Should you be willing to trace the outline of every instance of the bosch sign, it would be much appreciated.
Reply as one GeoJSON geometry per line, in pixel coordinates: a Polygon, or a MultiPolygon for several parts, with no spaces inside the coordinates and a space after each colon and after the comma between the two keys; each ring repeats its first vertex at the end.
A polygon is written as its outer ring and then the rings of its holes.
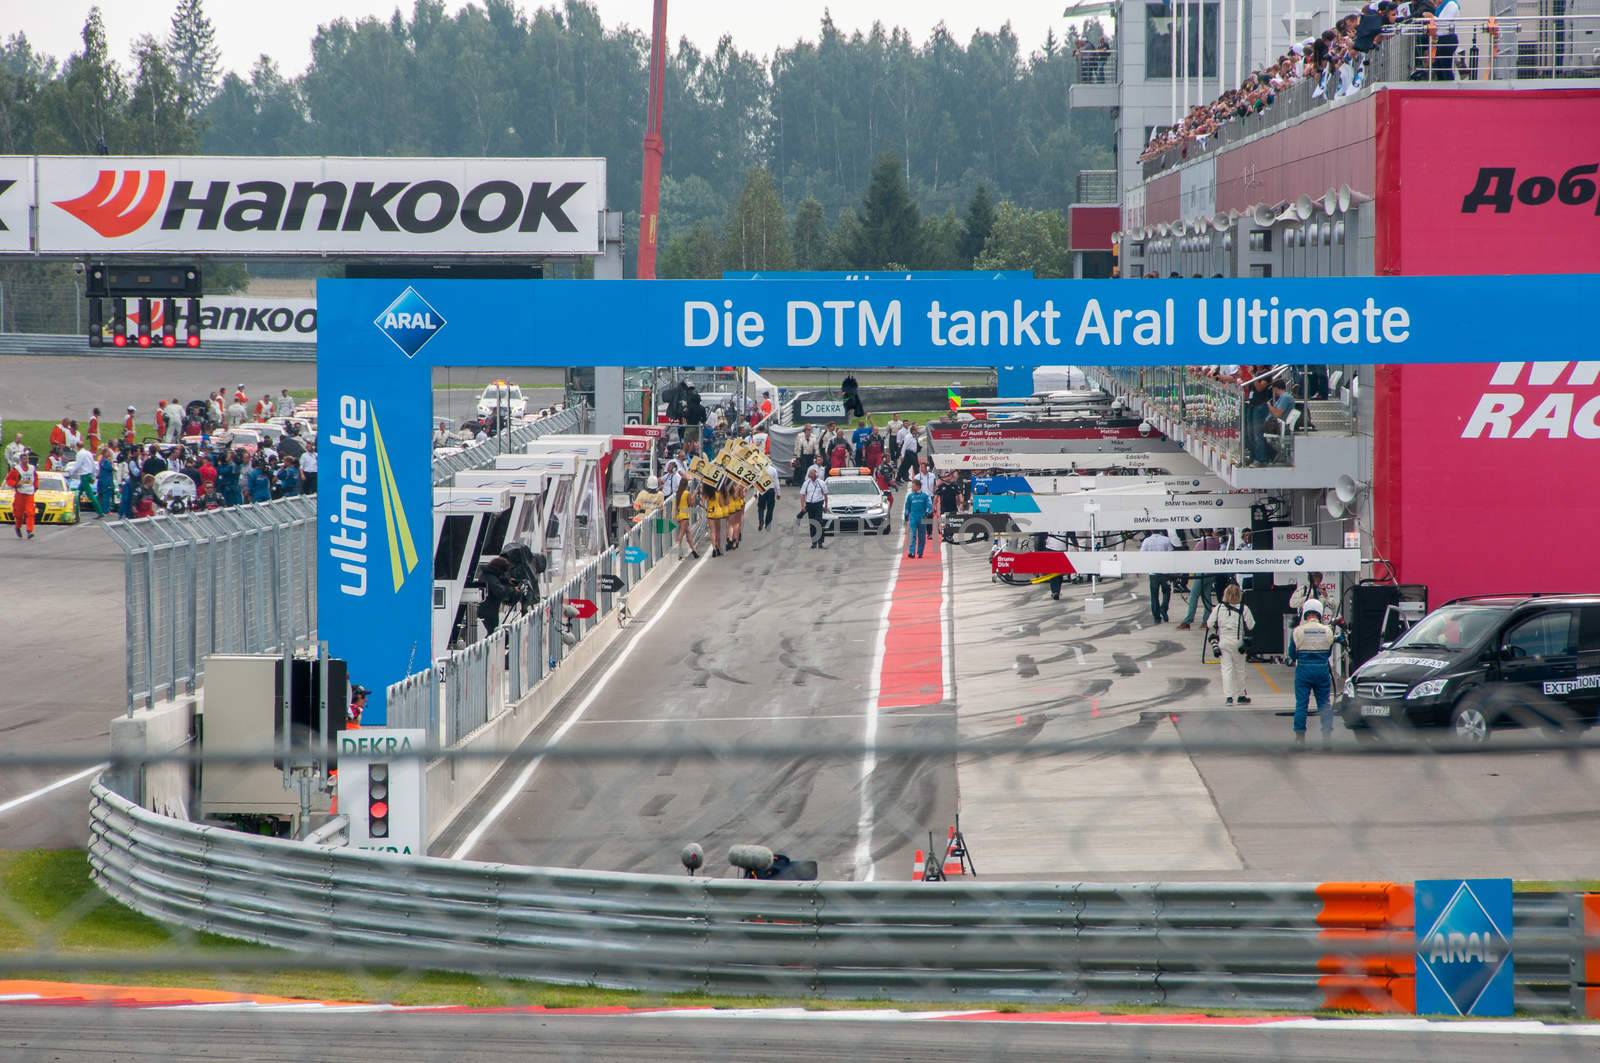
{"type": "Polygon", "coordinates": [[[38,251],[47,253],[448,254],[595,254],[601,245],[600,216],[605,204],[605,162],[601,159],[514,159],[154,157],[39,157],[37,171],[38,251]]]}

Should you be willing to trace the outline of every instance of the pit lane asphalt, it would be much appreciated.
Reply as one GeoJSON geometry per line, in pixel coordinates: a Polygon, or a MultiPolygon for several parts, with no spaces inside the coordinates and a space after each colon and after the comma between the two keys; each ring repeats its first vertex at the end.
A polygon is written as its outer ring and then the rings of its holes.
{"type": "Polygon", "coordinates": [[[133,1063],[241,1059],[327,1063],[389,1063],[395,1059],[465,1063],[494,1060],[610,1061],[730,1059],[800,1061],[877,1060],[1070,1060],[1080,1063],[1279,1061],[1344,1063],[1449,1060],[1453,1063],[1533,1063],[1595,1058],[1596,1038],[1525,1034],[1248,1028],[1207,1026],[1089,1025],[821,1019],[542,1016],[537,1014],[320,1013],[85,1009],[12,1005],[0,1007],[0,1058],[17,1063],[133,1063]]]}
{"type": "MultiPolygon", "coordinates": [[[[826,551],[811,551],[801,535],[792,490],[780,502],[774,528],[758,533],[751,508],[741,549],[674,577],[692,581],[640,641],[624,667],[570,732],[567,741],[588,745],[616,743],[625,755],[614,762],[546,760],[468,856],[476,860],[621,871],[680,874],[679,849],[691,840],[705,846],[707,874],[726,875],[729,844],[763,843],[796,859],[817,859],[823,879],[859,877],[854,858],[860,818],[862,755],[823,759],[798,750],[778,760],[724,759],[714,753],[747,741],[861,743],[865,732],[869,679],[899,536],[833,536],[826,551]],[[625,753],[667,742],[704,744],[711,757],[633,761],[625,753]]],[[[913,848],[934,828],[941,836],[954,810],[954,756],[879,761],[867,783],[874,823],[870,850],[879,878],[908,879],[913,848]]],[[[878,741],[951,741],[955,732],[951,705],[881,712],[878,741]]],[[[448,856],[519,775],[524,762],[511,762],[432,851],[448,856]]],[[[588,691],[581,685],[535,732],[530,742],[542,745],[588,691]]],[[[611,662],[602,659],[590,676],[603,675],[611,662]]]]}

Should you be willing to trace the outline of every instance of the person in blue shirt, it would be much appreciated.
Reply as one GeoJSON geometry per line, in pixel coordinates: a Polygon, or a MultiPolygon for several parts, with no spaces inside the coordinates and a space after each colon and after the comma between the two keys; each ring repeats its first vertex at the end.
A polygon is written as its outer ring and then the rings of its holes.
{"type": "Polygon", "coordinates": [[[908,558],[919,558],[923,557],[927,536],[927,530],[924,522],[931,512],[932,500],[917,480],[912,479],[905,503],[904,514],[908,536],[908,558]]]}
{"type": "Polygon", "coordinates": [[[242,466],[239,461],[236,454],[227,454],[218,466],[217,487],[225,505],[230,506],[240,505],[243,500],[241,489],[242,466]]]}
{"type": "Polygon", "coordinates": [[[271,478],[265,469],[260,463],[256,461],[251,467],[246,477],[246,488],[250,501],[254,503],[263,503],[271,500],[271,478]]]}
{"type": "Polygon", "coordinates": [[[101,447],[97,469],[96,483],[101,517],[115,508],[116,487],[114,466],[108,447],[101,447]]]}
{"type": "Polygon", "coordinates": [[[870,421],[863,419],[851,434],[851,443],[855,462],[859,465],[866,465],[865,456],[865,449],[873,431],[870,421]]]}
{"type": "Polygon", "coordinates": [[[1303,603],[1301,622],[1291,633],[1286,661],[1295,667],[1295,691],[1294,734],[1295,748],[1304,748],[1310,697],[1315,693],[1321,723],[1322,743],[1325,750],[1331,747],[1333,722],[1330,704],[1332,680],[1330,659],[1334,646],[1344,640],[1344,634],[1323,621],[1321,603],[1314,598],[1303,603]]]}
{"type": "Polygon", "coordinates": [[[279,491],[279,497],[291,497],[301,495],[301,475],[298,465],[292,458],[282,464],[277,473],[276,480],[279,491]]]}

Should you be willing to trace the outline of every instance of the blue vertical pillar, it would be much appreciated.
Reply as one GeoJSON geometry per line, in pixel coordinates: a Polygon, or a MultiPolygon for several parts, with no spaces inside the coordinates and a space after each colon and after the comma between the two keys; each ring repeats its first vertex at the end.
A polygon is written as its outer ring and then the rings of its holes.
{"type": "Polygon", "coordinates": [[[1034,392],[1033,375],[1035,367],[1031,365],[1014,366],[1004,365],[997,367],[997,393],[999,398],[1023,398],[1032,396],[1034,392]]]}

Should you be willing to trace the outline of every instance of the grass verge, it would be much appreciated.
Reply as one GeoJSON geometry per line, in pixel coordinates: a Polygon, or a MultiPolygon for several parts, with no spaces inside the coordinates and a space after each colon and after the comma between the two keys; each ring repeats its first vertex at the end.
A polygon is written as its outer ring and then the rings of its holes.
{"type": "MultiPolygon", "coordinates": [[[[0,449],[11,443],[18,433],[22,433],[24,443],[32,449],[42,463],[50,450],[49,438],[52,428],[60,421],[6,418],[2,429],[4,438],[0,443],[0,449]]],[[[119,410],[117,417],[103,416],[101,422],[101,442],[114,438],[119,438],[122,430],[122,418],[119,410]]],[[[137,439],[142,441],[155,435],[153,422],[136,422],[137,439]]],[[[86,433],[88,425],[87,419],[79,419],[79,431],[86,433]]]]}

